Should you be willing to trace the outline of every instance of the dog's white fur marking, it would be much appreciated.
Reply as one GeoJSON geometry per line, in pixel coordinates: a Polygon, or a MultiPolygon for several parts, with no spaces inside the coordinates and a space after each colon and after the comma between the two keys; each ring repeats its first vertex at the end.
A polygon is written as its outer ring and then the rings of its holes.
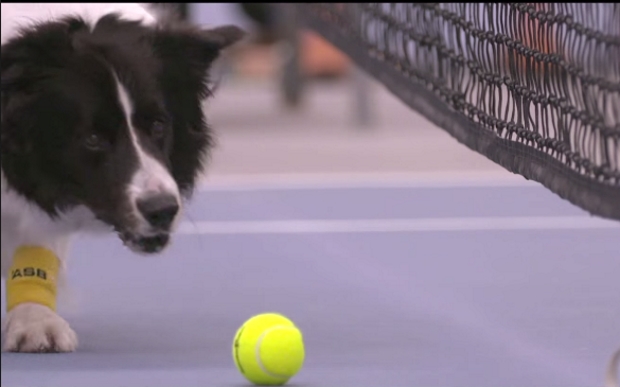
{"type": "MultiPolygon", "coordinates": [[[[133,112],[133,104],[127,91],[123,85],[117,80],[117,84],[119,99],[125,115],[131,141],[138,157],[138,161],[139,165],[132,178],[127,188],[127,192],[132,208],[133,213],[140,220],[139,232],[143,234],[148,235],[149,224],[140,214],[136,205],[137,201],[159,194],[168,194],[174,196],[181,208],[180,192],[177,185],[170,173],[161,163],[147,153],[141,145],[135,128],[132,124],[131,119],[133,112]]],[[[178,213],[175,219],[179,218],[178,213]]]]}

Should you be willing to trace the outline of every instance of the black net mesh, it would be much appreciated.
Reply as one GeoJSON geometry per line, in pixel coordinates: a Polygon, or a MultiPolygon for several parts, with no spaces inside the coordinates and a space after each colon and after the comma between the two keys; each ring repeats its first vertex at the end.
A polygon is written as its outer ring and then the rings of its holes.
{"type": "Polygon", "coordinates": [[[303,22],[335,45],[406,103],[464,144],[513,172],[541,183],[555,193],[594,214],[620,220],[620,5],[612,3],[592,4],[420,3],[320,3],[316,4],[299,4],[297,10],[303,22]]]}

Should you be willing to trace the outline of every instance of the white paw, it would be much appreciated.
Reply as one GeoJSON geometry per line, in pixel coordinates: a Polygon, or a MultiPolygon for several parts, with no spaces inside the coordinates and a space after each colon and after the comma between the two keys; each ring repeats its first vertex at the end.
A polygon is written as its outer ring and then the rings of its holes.
{"type": "Polygon", "coordinates": [[[48,307],[39,304],[31,303],[23,303],[15,307],[7,314],[3,329],[5,336],[4,350],[12,352],[73,352],[77,347],[78,342],[77,336],[66,321],[48,307]]]}

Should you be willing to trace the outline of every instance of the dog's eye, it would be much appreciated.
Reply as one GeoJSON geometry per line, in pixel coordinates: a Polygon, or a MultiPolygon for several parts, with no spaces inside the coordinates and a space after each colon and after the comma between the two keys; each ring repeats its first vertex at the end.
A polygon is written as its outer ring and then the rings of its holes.
{"type": "Polygon", "coordinates": [[[151,125],[150,132],[151,136],[155,139],[160,139],[164,137],[166,130],[166,125],[164,122],[160,121],[154,121],[151,125]]]}
{"type": "Polygon", "coordinates": [[[84,146],[88,149],[92,151],[99,151],[103,150],[105,146],[105,142],[103,141],[101,137],[96,134],[90,134],[85,137],[84,142],[84,146]]]}

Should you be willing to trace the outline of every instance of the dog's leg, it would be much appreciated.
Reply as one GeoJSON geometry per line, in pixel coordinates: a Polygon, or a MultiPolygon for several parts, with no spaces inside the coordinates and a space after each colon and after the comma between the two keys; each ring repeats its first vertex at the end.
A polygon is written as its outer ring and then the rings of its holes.
{"type": "Polygon", "coordinates": [[[73,352],[77,347],[78,342],[77,336],[69,324],[54,311],[48,307],[37,303],[21,303],[9,312],[4,323],[3,329],[5,336],[4,350],[14,352],[73,352]]]}
{"type": "Polygon", "coordinates": [[[8,313],[2,325],[4,336],[3,350],[15,352],[70,352],[76,350],[78,342],[77,336],[67,322],[55,312],[55,289],[58,278],[57,274],[62,275],[62,267],[68,248],[69,238],[50,238],[49,234],[38,243],[33,240],[25,241],[15,235],[6,235],[8,227],[3,226],[2,235],[2,274],[7,282],[6,292],[8,313]],[[18,252],[23,245],[36,246],[25,258],[18,252]],[[41,257],[41,251],[49,253],[45,257],[41,257]]]}

